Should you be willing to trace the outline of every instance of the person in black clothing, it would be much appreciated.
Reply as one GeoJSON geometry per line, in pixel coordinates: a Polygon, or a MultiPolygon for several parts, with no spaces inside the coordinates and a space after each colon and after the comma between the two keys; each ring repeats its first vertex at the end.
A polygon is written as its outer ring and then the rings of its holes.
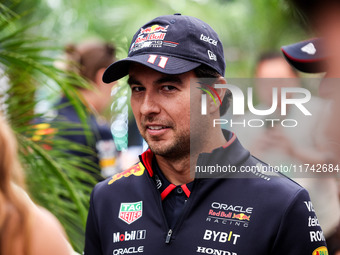
{"type": "MultiPolygon", "coordinates": [[[[339,114],[340,104],[340,91],[339,87],[340,67],[340,2],[336,0],[314,0],[310,1],[304,0],[288,0],[292,5],[292,9],[297,10],[306,22],[306,24],[316,37],[281,47],[282,52],[288,63],[298,70],[305,73],[318,73],[324,76],[319,86],[319,95],[331,102],[331,106],[328,111],[331,117],[326,123],[325,132],[327,135],[325,141],[326,147],[330,154],[328,162],[338,166],[340,162],[339,158],[340,150],[340,135],[338,127],[340,122],[339,114]]],[[[329,250],[329,255],[340,255],[340,222],[338,221],[337,227],[330,235],[326,236],[326,240],[329,250]]],[[[332,173],[331,168],[328,173],[330,178],[337,178],[337,174],[332,173]]],[[[332,217],[333,222],[338,218],[332,217]]],[[[337,192],[336,196],[339,196],[339,192],[337,192]]]]}
{"type": "Polygon", "coordinates": [[[131,88],[131,106],[140,132],[150,147],[139,158],[139,162],[130,168],[96,185],[92,192],[86,230],[84,255],[133,254],[221,254],[225,255],[278,254],[327,254],[324,238],[313,208],[306,190],[286,177],[272,171],[265,172],[267,165],[252,156],[239,142],[235,134],[219,128],[212,128],[212,121],[220,116],[228,106],[230,93],[224,88],[225,63],[222,44],[214,30],[207,24],[196,18],[178,14],[156,17],[141,27],[133,37],[128,57],[109,66],[103,76],[103,82],[110,83],[129,74],[128,82],[131,88]],[[203,169],[208,167],[230,168],[234,171],[220,171],[209,178],[203,169]],[[220,109],[219,104],[213,101],[220,102],[225,109],[220,109]],[[190,168],[194,168],[195,176],[190,173],[190,168]]]}
{"type": "Polygon", "coordinates": [[[74,45],[67,45],[65,49],[66,55],[66,64],[65,69],[77,73],[87,80],[93,87],[90,89],[79,88],[78,90],[88,113],[88,124],[91,133],[88,140],[81,125],[80,119],[75,109],[66,97],[62,97],[58,103],[56,108],[58,109],[57,116],[54,121],[67,121],[75,124],[73,128],[67,128],[68,132],[72,131],[72,134],[66,134],[62,136],[65,138],[71,140],[79,144],[86,146],[93,151],[93,153],[81,152],[72,150],[71,153],[79,156],[88,158],[92,162],[97,170],[94,174],[97,180],[99,181],[115,173],[116,169],[116,164],[117,152],[110,128],[104,119],[100,115],[109,105],[111,98],[111,90],[110,86],[104,86],[101,78],[107,66],[115,60],[115,49],[113,45],[97,41],[89,41],[74,45]]]}

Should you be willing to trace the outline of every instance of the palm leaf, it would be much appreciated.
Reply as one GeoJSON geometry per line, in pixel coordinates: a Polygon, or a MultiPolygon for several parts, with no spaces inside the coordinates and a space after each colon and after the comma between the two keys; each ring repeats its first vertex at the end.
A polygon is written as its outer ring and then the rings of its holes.
{"type": "Polygon", "coordinates": [[[29,190],[34,200],[39,204],[45,207],[55,214],[65,228],[74,247],[78,251],[83,251],[84,229],[86,221],[89,197],[92,187],[96,182],[91,173],[95,171],[95,167],[90,159],[69,154],[64,148],[89,154],[94,153],[90,148],[74,143],[60,137],[62,135],[82,132],[87,138],[89,142],[93,139],[87,123],[87,113],[77,92],[77,86],[88,87],[88,83],[75,74],[62,72],[54,66],[55,56],[61,52],[55,47],[46,46],[46,40],[33,34],[28,35],[28,29],[32,28],[31,24],[23,26],[16,22],[20,19],[20,15],[16,14],[0,3],[0,27],[3,31],[0,35],[0,61],[3,72],[1,76],[8,78],[7,88],[3,95],[4,107],[6,116],[18,139],[20,157],[26,173],[29,190]],[[51,84],[58,87],[67,97],[76,110],[81,120],[81,131],[67,131],[71,127],[75,124],[62,122],[53,124],[53,128],[61,132],[51,135],[42,135],[39,140],[33,139],[36,129],[35,120],[42,117],[41,114],[35,114],[35,109],[37,102],[35,95],[37,89],[44,86],[51,86],[51,84]],[[51,146],[47,150],[46,146],[51,146]]]}

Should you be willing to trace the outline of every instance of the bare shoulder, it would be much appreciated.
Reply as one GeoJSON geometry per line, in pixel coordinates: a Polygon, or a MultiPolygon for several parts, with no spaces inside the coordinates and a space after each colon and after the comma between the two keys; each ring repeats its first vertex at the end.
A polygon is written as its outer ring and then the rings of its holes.
{"type": "Polygon", "coordinates": [[[47,254],[52,255],[68,255],[72,254],[72,250],[66,238],[66,235],[61,225],[54,215],[45,209],[37,207],[32,210],[34,211],[33,216],[32,233],[31,237],[32,243],[32,248],[33,254],[38,255],[43,255],[47,254]]]}

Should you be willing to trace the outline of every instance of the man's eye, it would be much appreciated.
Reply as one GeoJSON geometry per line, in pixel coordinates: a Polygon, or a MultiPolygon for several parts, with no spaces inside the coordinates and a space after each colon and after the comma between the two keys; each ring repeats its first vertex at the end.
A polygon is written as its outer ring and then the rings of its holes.
{"type": "Polygon", "coordinates": [[[176,87],[174,86],[168,85],[164,85],[166,86],[162,86],[162,89],[166,91],[171,91],[176,89],[176,87]]]}
{"type": "Polygon", "coordinates": [[[131,90],[134,92],[140,92],[145,90],[145,88],[140,86],[134,86],[136,87],[132,87],[131,90]]]}

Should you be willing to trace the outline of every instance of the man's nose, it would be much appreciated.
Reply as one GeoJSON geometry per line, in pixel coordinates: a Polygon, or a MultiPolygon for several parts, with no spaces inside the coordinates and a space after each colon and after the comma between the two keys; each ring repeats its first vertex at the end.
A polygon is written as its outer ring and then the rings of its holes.
{"type": "Polygon", "coordinates": [[[143,100],[140,110],[141,114],[146,116],[154,114],[158,114],[160,111],[160,101],[154,93],[146,93],[146,94],[143,100]]]}

